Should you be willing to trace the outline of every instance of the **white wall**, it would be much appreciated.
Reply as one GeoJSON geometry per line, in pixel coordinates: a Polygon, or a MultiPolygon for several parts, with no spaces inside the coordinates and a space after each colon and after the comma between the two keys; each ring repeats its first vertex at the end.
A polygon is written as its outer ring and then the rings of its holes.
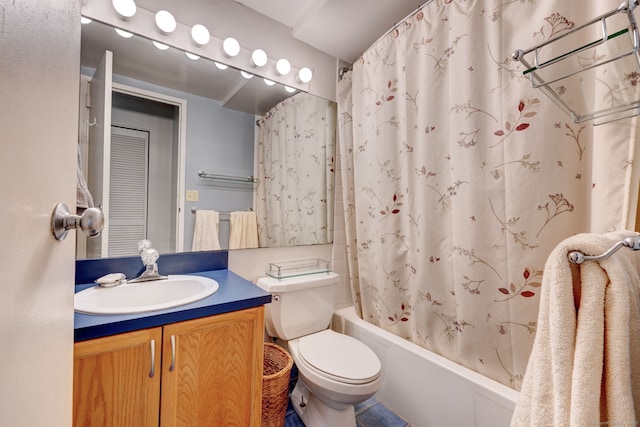
{"type": "Polygon", "coordinates": [[[346,249],[346,244],[344,218],[344,211],[342,179],[341,163],[339,157],[339,148],[338,146],[336,151],[335,174],[335,189],[334,212],[334,238],[332,254],[332,260],[333,270],[341,275],[340,280],[339,291],[336,296],[336,305],[338,309],[354,305],[353,304],[349,282],[346,249]]]}

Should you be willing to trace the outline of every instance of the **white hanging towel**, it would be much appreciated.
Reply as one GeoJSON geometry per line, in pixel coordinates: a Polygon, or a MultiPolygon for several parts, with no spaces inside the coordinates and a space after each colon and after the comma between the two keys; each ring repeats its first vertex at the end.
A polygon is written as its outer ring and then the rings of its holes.
{"type": "Polygon", "coordinates": [[[196,214],[193,238],[192,247],[192,251],[198,251],[217,250],[221,249],[219,241],[219,215],[217,211],[209,210],[197,210],[196,214]]]}
{"type": "Polygon", "coordinates": [[[94,207],[94,204],[92,196],[88,188],[86,180],[83,173],[83,169],[80,150],[80,146],[78,144],[77,155],[77,193],[76,208],[90,208],[94,207]]]}
{"type": "Polygon", "coordinates": [[[258,248],[258,242],[257,219],[255,212],[251,211],[237,211],[230,213],[229,249],[258,248]]]}
{"type": "Polygon", "coordinates": [[[570,251],[578,250],[588,255],[600,255],[622,239],[638,234],[630,231],[618,231],[602,235],[586,233],[573,236],[560,243],[552,252],[546,262],[542,284],[537,332],[521,390],[511,423],[512,427],[554,426],[571,427],[600,426],[635,426],[640,419],[640,255],[636,252],[623,249],[600,261],[585,261],[582,265],[570,264],[567,256],[570,251]]]}

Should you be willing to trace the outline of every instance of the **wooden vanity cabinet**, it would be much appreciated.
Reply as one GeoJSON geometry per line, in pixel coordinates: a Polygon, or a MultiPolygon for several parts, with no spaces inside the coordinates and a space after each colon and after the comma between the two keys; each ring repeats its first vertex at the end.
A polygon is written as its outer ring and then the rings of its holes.
{"type": "Polygon", "coordinates": [[[162,327],[137,331],[76,343],[74,349],[73,408],[73,422],[76,427],[158,426],[159,420],[160,374],[161,370],[159,350],[162,342],[162,327]],[[153,362],[151,356],[153,346],[155,355],[153,362]]]}
{"type": "Polygon", "coordinates": [[[184,426],[259,426],[261,421],[262,378],[263,362],[263,306],[253,309],[238,311],[212,317],[192,320],[165,326],[163,341],[163,365],[161,411],[161,427],[184,426]],[[172,353],[171,337],[175,337],[175,369],[171,369],[172,353]]]}
{"type": "Polygon", "coordinates": [[[261,417],[264,306],[171,324],[160,327],[76,343],[74,358],[74,425],[79,426],[224,426],[260,426],[261,417]],[[151,339],[156,343],[155,372],[151,377],[151,339]]]}

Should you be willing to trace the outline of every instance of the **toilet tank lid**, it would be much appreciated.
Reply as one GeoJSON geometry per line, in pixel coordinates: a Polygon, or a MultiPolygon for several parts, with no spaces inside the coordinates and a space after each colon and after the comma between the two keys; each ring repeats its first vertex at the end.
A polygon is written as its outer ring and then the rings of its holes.
{"type": "Polygon", "coordinates": [[[339,275],[334,272],[324,272],[322,273],[318,273],[281,279],[277,279],[272,277],[262,277],[257,280],[256,285],[268,292],[272,293],[283,292],[290,292],[317,287],[333,285],[338,282],[339,275]]]}

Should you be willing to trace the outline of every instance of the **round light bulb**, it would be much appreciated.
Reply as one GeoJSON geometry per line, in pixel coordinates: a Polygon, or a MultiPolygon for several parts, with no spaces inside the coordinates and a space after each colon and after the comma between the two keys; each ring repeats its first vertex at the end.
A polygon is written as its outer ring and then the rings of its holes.
{"type": "Polygon", "coordinates": [[[119,35],[124,38],[130,38],[134,35],[133,34],[129,32],[118,28],[114,28],[115,32],[119,35]]]}
{"type": "Polygon", "coordinates": [[[279,59],[276,64],[276,73],[283,76],[286,75],[290,72],[291,68],[289,61],[283,58],[284,59],[279,59]]]}
{"type": "Polygon", "coordinates": [[[92,22],[93,21],[89,18],[83,17],[85,16],[81,16],[81,24],[88,24],[92,22]]]}
{"type": "Polygon", "coordinates": [[[229,67],[227,65],[214,61],[214,65],[219,69],[221,70],[225,70],[229,67]]]}
{"type": "Polygon", "coordinates": [[[155,21],[158,28],[163,34],[168,34],[172,32],[176,29],[176,21],[172,14],[165,10],[161,10],[156,13],[155,17],[155,21]]]}
{"type": "Polygon", "coordinates": [[[257,49],[252,52],[251,60],[252,64],[256,67],[261,67],[265,65],[266,65],[268,59],[267,55],[264,50],[260,49],[257,49]]]}
{"type": "Polygon", "coordinates": [[[253,76],[253,74],[252,74],[244,71],[240,71],[241,75],[246,79],[251,79],[253,76]]]}
{"type": "Polygon", "coordinates": [[[267,86],[271,86],[275,85],[275,82],[271,80],[265,78],[264,81],[264,82],[267,86]]]}
{"type": "Polygon", "coordinates": [[[112,0],[112,4],[117,13],[124,19],[127,20],[134,16],[136,12],[137,8],[134,0],[112,0]]]}
{"type": "Polygon", "coordinates": [[[167,45],[156,41],[152,41],[152,42],[156,48],[163,51],[169,49],[169,46],[167,45]]]}
{"type": "Polygon", "coordinates": [[[295,88],[292,88],[288,86],[284,86],[285,90],[289,93],[293,93],[297,91],[296,90],[295,88]]]}
{"type": "Polygon", "coordinates": [[[304,67],[299,70],[298,75],[298,80],[302,83],[309,83],[312,79],[313,75],[312,71],[308,68],[304,67]]]}
{"type": "Polygon", "coordinates": [[[185,52],[185,55],[191,60],[195,60],[193,61],[200,59],[200,56],[193,54],[189,52],[185,52]]]}
{"type": "Polygon", "coordinates": [[[191,34],[192,38],[196,45],[203,46],[210,42],[210,34],[207,28],[200,24],[195,24],[191,30],[191,34]]]}
{"type": "Polygon", "coordinates": [[[223,49],[225,54],[229,57],[234,57],[238,55],[240,51],[240,46],[237,40],[233,38],[229,37],[230,38],[226,38],[223,42],[223,49]]]}

